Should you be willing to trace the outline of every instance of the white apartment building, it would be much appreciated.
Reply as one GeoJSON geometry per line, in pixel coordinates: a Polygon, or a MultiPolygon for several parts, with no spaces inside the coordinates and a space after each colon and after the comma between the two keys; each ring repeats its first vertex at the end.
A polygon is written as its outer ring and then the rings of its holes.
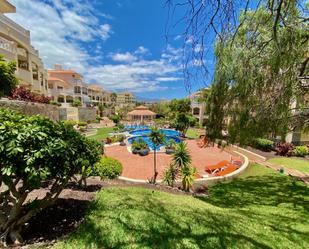
{"type": "Polygon", "coordinates": [[[45,69],[42,61],[39,56],[39,52],[31,45],[30,38],[30,32],[19,25],[10,19],[4,14],[9,13],[15,13],[17,8],[5,0],[0,0],[0,54],[4,56],[7,61],[15,61],[17,66],[16,75],[20,82],[20,85],[24,86],[30,89],[34,92],[42,94],[47,94],[48,85],[47,80],[47,73],[45,69]]]}

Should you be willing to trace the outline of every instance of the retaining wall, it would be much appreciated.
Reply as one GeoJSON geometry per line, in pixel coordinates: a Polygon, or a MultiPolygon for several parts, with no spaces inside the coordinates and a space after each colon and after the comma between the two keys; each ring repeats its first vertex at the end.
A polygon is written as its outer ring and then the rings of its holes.
{"type": "Polygon", "coordinates": [[[25,115],[41,115],[46,117],[52,120],[53,121],[58,121],[59,119],[59,110],[58,106],[53,105],[28,102],[16,100],[11,100],[3,98],[4,99],[0,99],[0,108],[7,108],[15,110],[25,115]]]}

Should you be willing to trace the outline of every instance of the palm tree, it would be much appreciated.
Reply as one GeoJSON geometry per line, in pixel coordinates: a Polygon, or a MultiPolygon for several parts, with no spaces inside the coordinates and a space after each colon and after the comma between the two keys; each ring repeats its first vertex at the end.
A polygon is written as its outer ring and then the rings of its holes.
{"type": "Polygon", "coordinates": [[[154,176],[151,181],[151,183],[155,184],[156,183],[156,179],[158,174],[156,167],[156,152],[157,148],[159,145],[164,143],[165,138],[163,134],[162,134],[158,128],[155,127],[151,129],[151,133],[150,133],[149,137],[152,142],[154,146],[154,176]]]}

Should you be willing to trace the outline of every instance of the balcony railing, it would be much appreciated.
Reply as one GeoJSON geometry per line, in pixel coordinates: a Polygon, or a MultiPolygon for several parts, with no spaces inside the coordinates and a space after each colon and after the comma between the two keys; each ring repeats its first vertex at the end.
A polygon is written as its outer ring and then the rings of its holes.
{"type": "Polygon", "coordinates": [[[65,89],[48,89],[48,93],[52,95],[69,95],[73,96],[75,95],[73,90],[65,89]]]}
{"type": "Polygon", "coordinates": [[[29,31],[25,29],[4,15],[2,14],[0,14],[0,27],[3,27],[6,31],[8,27],[11,31],[10,35],[16,39],[16,40],[24,43],[25,44],[30,44],[30,35],[29,31]]]}
{"type": "Polygon", "coordinates": [[[16,44],[14,42],[4,39],[6,38],[0,37],[0,48],[15,54],[17,50],[16,44]]]}

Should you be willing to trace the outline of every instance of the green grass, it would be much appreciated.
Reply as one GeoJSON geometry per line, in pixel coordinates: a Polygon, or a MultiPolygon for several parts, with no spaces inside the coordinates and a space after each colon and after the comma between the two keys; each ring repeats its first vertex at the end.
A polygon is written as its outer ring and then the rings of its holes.
{"type": "Polygon", "coordinates": [[[291,169],[295,169],[301,172],[308,173],[309,173],[309,161],[302,160],[298,159],[290,158],[272,158],[268,160],[268,161],[272,163],[281,165],[291,169]]]}
{"type": "Polygon", "coordinates": [[[189,128],[186,133],[186,136],[190,138],[194,138],[194,139],[199,137],[199,135],[198,131],[192,128],[189,128]]]}
{"type": "Polygon", "coordinates": [[[101,141],[103,139],[107,138],[109,133],[113,132],[113,130],[114,132],[113,127],[102,127],[104,128],[99,128],[97,133],[98,134],[94,135],[88,137],[99,141],[101,141]]]}
{"type": "Polygon", "coordinates": [[[56,248],[281,248],[309,248],[309,187],[286,176],[256,164],[251,166],[241,177],[231,182],[221,183],[210,188],[211,197],[202,198],[169,194],[164,192],[136,187],[116,187],[103,189],[97,195],[95,201],[91,203],[86,219],[76,232],[56,245],[56,248]]]}

